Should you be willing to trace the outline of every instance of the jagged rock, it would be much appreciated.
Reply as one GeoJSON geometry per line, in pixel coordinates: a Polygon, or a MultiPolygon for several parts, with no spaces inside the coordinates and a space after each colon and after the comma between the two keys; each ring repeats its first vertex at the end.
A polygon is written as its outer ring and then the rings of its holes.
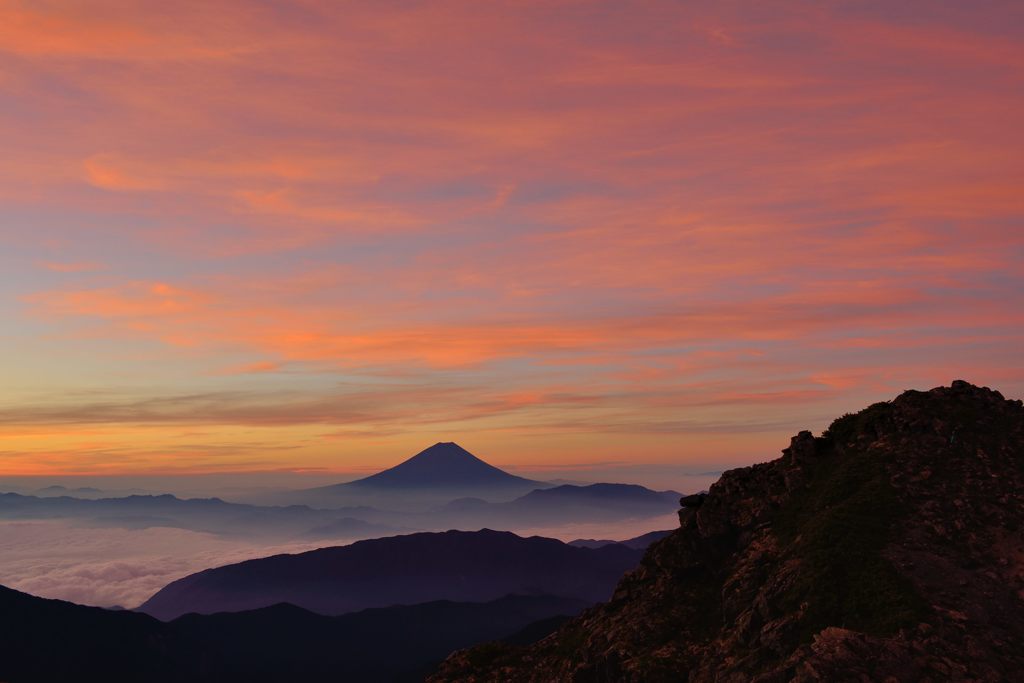
{"type": "Polygon", "coordinates": [[[681,497],[680,502],[681,509],[678,512],[681,525],[685,524],[685,519],[696,511],[703,503],[707,496],[706,492],[681,497]]]}
{"type": "Polygon", "coordinates": [[[804,464],[816,456],[816,446],[814,438],[811,432],[805,430],[792,437],[790,447],[781,451],[787,456],[792,465],[799,465],[804,464]]]}
{"type": "Polygon", "coordinates": [[[927,392],[913,391],[835,421],[822,437],[801,431],[776,461],[726,472],[705,497],[682,502],[680,529],[652,546],[639,567],[622,580],[610,602],[583,613],[551,636],[528,648],[488,645],[452,654],[431,681],[624,681],[757,682],[1022,680],[1024,665],[1024,405],[960,380],[927,392]]]}
{"type": "Polygon", "coordinates": [[[707,497],[707,493],[699,493],[685,496],[680,499],[680,503],[681,507],[695,509],[699,508],[707,497]]]}

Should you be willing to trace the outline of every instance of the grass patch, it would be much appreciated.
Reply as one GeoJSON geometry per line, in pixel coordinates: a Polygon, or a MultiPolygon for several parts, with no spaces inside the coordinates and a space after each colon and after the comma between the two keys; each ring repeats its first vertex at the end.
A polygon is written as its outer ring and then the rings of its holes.
{"type": "Polygon", "coordinates": [[[856,413],[848,413],[833,421],[823,435],[824,439],[837,443],[846,444],[860,434],[865,432],[872,423],[878,420],[884,419],[891,407],[888,402],[878,402],[856,413]]]}
{"type": "Polygon", "coordinates": [[[574,661],[580,657],[587,640],[587,632],[585,628],[578,624],[572,624],[570,627],[563,627],[557,639],[555,647],[555,653],[560,657],[574,661]]]}
{"type": "Polygon", "coordinates": [[[482,669],[487,667],[493,664],[511,652],[511,648],[503,643],[496,642],[487,642],[472,648],[467,651],[467,659],[470,665],[475,668],[482,669]]]}

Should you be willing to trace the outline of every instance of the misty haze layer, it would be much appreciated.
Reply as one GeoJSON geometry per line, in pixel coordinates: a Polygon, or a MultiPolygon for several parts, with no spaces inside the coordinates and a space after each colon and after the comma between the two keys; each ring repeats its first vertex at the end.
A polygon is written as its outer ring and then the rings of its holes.
{"type": "Polygon", "coordinates": [[[0,542],[4,551],[0,566],[0,583],[44,597],[58,597],[86,604],[134,606],[170,582],[197,571],[254,557],[292,552],[417,531],[498,529],[571,541],[579,538],[626,539],[672,526],[679,493],[622,484],[568,485],[522,479],[484,462],[453,442],[435,444],[393,467],[359,481],[303,490],[266,493],[283,504],[264,506],[229,502],[216,497],[181,499],[168,494],[111,496],[93,487],[46,486],[25,494],[0,492],[0,542]]]}
{"type": "MultiPolygon", "coordinates": [[[[0,522],[0,584],[42,597],[57,598],[87,605],[135,607],[172,581],[204,569],[285,552],[293,553],[350,542],[349,538],[285,543],[262,543],[250,540],[228,539],[211,534],[179,529],[159,528],[135,529],[83,527],[71,521],[48,520],[44,521],[0,522]]],[[[577,524],[516,530],[523,536],[540,535],[567,541],[583,538],[609,538],[615,540],[632,538],[652,530],[673,528],[678,522],[675,513],[651,519],[623,521],[617,524],[577,524]]]]}

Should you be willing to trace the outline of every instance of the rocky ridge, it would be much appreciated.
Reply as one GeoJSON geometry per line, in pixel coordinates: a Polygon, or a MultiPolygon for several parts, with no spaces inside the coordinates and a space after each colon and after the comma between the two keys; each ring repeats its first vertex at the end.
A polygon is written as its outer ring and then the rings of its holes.
{"type": "Polygon", "coordinates": [[[452,654],[430,681],[644,681],[739,682],[1022,680],[1024,668],[1024,406],[991,390],[958,381],[926,392],[912,391],[836,420],[820,438],[801,431],[777,460],[726,472],[707,494],[682,498],[681,528],[650,547],[639,568],[625,576],[608,603],[592,608],[534,646],[485,645],[452,654]]]}

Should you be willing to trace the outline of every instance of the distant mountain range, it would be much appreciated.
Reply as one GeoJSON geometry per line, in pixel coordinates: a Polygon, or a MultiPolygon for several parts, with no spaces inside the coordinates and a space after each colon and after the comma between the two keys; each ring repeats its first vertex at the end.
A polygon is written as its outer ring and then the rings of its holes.
{"type": "Polygon", "coordinates": [[[618,544],[595,549],[574,547],[553,539],[537,537],[523,538],[508,532],[485,530],[473,532],[422,533],[363,541],[346,546],[327,548],[294,555],[279,555],[202,571],[171,583],[145,602],[138,610],[168,621],[191,611],[204,614],[248,610],[285,602],[322,614],[341,614],[367,608],[441,600],[481,602],[511,594],[530,595],[555,595],[591,603],[607,599],[618,579],[638,562],[643,552],[618,544]]]}
{"type": "Polygon", "coordinates": [[[14,493],[0,493],[0,520],[49,519],[72,519],[97,526],[123,528],[174,527],[225,535],[281,539],[332,537],[365,538],[414,530],[397,524],[388,524],[385,519],[415,519],[363,507],[332,510],[313,509],[307,506],[259,506],[227,502],[218,498],[198,499],[180,499],[171,495],[133,495],[117,498],[84,499],[67,496],[27,496],[14,493]],[[361,517],[374,517],[372,522],[361,517]]]}
{"type": "Polygon", "coordinates": [[[637,485],[604,483],[585,485],[551,485],[511,475],[479,459],[455,443],[438,443],[395,467],[357,481],[294,493],[290,497],[306,504],[258,505],[228,502],[218,498],[181,499],[171,495],[131,495],[120,497],[98,497],[94,489],[80,489],[82,497],[66,495],[74,491],[56,485],[36,492],[45,495],[0,494],[0,519],[72,519],[97,526],[135,529],[163,526],[227,535],[279,541],[309,539],[353,540],[416,531],[456,529],[477,530],[483,527],[516,530],[654,517],[675,512],[680,494],[674,491],[653,491],[637,485]]]}
{"type": "Polygon", "coordinates": [[[675,491],[657,492],[635,485],[615,484],[594,484],[586,486],[563,485],[549,489],[537,490],[506,503],[491,503],[479,498],[462,498],[419,512],[385,510],[365,505],[331,509],[318,509],[303,505],[261,506],[227,502],[217,498],[199,499],[180,499],[171,495],[133,495],[120,498],[81,499],[68,496],[39,497],[0,492],[0,520],[51,519],[71,519],[96,526],[137,529],[162,526],[226,535],[277,540],[312,539],[363,539],[421,530],[465,529],[476,530],[484,526],[512,530],[572,523],[595,523],[651,517],[672,513],[681,495],[675,491]]]}
{"type": "Polygon", "coordinates": [[[24,681],[246,681],[419,681],[452,651],[486,641],[504,640],[521,646],[543,637],[588,605],[584,601],[548,596],[508,596],[485,603],[432,602],[419,605],[372,609],[336,617],[322,616],[285,603],[242,613],[186,616],[167,624],[141,613],[108,610],[39,598],[0,586],[0,680],[16,683],[24,681]]]}
{"type": "Polygon", "coordinates": [[[538,489],[509,502],[493,503],[475,497],[458,499],[430,511],[428,517],[441,521],[454,522],[461,519],[471,519],[478,524],[502,528],[521,528],[532,525],[541,525],[556,520],[564,522],[607,522],[624,519],[653,517],[677,511],[680,493],[675,491],[654,491],[638,485],[601,483],[582,486],[568,484],[546,489],[538,489]]]}
{"type": "Polygon", "coordinates": [[[53,496],[64,496],[71,495],[76,497],[85,498],[102,495],[103,493],[100,489],[92,487],[82,487],[70,488],[60,485],[52,485],[36,490],[33,494],[40,497],[53,496]]]}

